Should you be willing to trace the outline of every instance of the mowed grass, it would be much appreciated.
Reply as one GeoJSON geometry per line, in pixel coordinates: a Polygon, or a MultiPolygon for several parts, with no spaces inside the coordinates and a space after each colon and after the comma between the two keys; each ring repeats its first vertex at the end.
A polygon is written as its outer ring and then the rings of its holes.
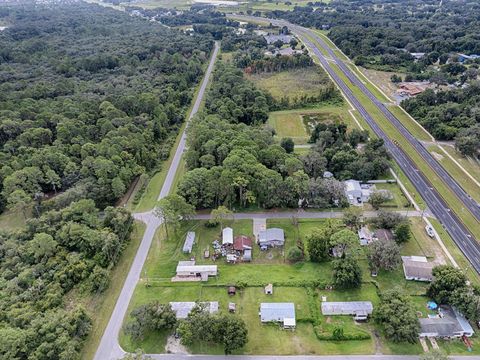
{"type": "Polygon", "coordinates": [[[252,81],[261,89],[269,92],[275,99],[279,100],[285,97],[289,98],[291,100],[303,96],[312,96],[329,83],[330,81],[325,72],[319,67],[315,65],[307,68],[296,69],[278,72],[247,75],[247,78],[252,81]]]}
{"type": "Polygon", "coordinates": [[[472,175],[476,180],[480,182],[480,162],[470,157],[465,157],[452,146],[447,146],[441,145],[443,149],[451,155],[456,161],[460,163],[462,167],[472,175]]]}
{"type": "Polygon", "coordinates": [[[146,226],[140,222],[135,222],[131,240],[123,252],[119,262],[112,271],[111,275],[110,286],[103,294],[83,299],[76,299],[76,301],[84,305],[91,314],[95,314],[92,318],[92,329],[89,334],[82,349],[81,358],[85,360],[93,359],[96,350],[107,325],[127,275],[143,236],[146,226]]]}
{"type": "Polygon", "coordinates": [[[439,145],[432,145],[428,147],[428,150],[437,160],[452,176],[467,193],[479,203],[480,203],[480,186],[476,184],[474,180],[467,175],[465,173],[449,156],[443,152],[439,145]]]}
{"type": "Polygon", "coordinates": [[[32,215],[31,213],[32,209],[28,209],[25,215],[20,211],[11,211],[7,210],[0,214],[0,229],[11,230],[17,230],[25,227],[26,222],[26,218],[30,218],[32,215]]]}
{"type": "Polygon", "coordinates": [[[305,144],[308,140],[308,134],[302,120],[302,113],[298,111],[294,110],[289,110],[285,111],[281,111],[271,112],[267,123],[275,129],[276,135],[279,139],[286,137],[290,137],[294,140],[295,144],[305,144]]]}

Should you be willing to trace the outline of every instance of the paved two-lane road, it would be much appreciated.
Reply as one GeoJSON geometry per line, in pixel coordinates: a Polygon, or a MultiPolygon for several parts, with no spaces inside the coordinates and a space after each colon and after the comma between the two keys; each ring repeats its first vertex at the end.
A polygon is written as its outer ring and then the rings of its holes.
{"type": "MultiPolygon", "coordinates": [[[[123,357],[125,353],[118,343],[118,336],[131,299],[147,256],[153,238],[156,230],[161,223],[158,219],[155,222],[152,218],[148,223],[142,240],[121,292],[104,333],[94,358],[96,360],[115,360],[123,357]]],[[[181,158],[185,149],[186,139],[185,130],[182,135],[159,196],[159,199],[168,195],[172,187],[174,178],[180,163],[181,158]]],[[[187,124],[197,112],[203,99],[208,81],[211,76],[216,58],[219,50],[219,43],[216,42],[207,70],[201,84],[198,94],[191,112],[187,120],[187,124]]],[[[146,220],[140,215],[136,215],[135,218],[141,220],[146,220]]]]}

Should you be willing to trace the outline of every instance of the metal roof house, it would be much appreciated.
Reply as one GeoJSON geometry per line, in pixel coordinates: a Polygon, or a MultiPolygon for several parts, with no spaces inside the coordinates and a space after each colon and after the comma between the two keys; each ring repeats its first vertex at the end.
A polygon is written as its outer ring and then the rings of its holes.
{"type": "Polygon", "coordinates": [[[227,227],[222,230],[222,244],[225,245],[233,245],[233,229],[229,227],[227,227]]]}
{"type": "Polygon", "coordinates": [[[360,243],[360,245],[365,246],[369,244],[373,241],[373,235],[371,231],[369,230],[367,226],[362,226],[358,232],[359,239],[360,243]]]}
{"type": "Polygon", "coordinates": [[[402,256],[402,263],[405,276],[406,280],[410,280],[430,282],[433,280],[432,270],[437,264],[427,261],[426,257],[420,256],[402,256]]]}
{"type": "MultiPolygon", "coordinates": [[[[197,304],[196,302],[170,302],[170,306],[175,313],[177,319],[185,319],[192,310],[197,304]]],[[[213,313],[218,312],[219,306],[219,302],[202,302],[198,304],[205,306],[205,310],[209,312],[209,313],[213,313]]]]}
{"type": "Polygon", "coordinates": [[[420,323],[420,330],[419,337],[425,337],[449,338],[464,337],[462,336],[470,337],[474,334],[474,330],[464,316],[454,308],[449,306],[441,306],[439,310],[440,317],[430,318],[423,318],[419,319],[420,323]]]}
{"type": "Polygon", "coordinates": [[[296,324],[295,311],[295,307],[294,303],[260,303],[260,311],[259,315],[262,323],[271,322],[277,322],[282,323],[284,328],[295,328],[296,324]]]}
{"type": "Polygon", "coordinates": [[[283,246],[285,242],[285,238],[283,229],[277,228],[272,228],[264,230],[259,232],[258,241],[259,246],[263,249],[270,247],[283,246]]]}
{"type": "Polygon", "coordinates": [[[293,37],[290,35],[280,35],[270,34],[268,35],[264,35],[265,41],[266,39],[267,44],[272,44],[279,40],[283,42],[282,43],[286,44],[290,43],[290,42],[293,37]]]}
{"type": "Polygon", "coordinates": [[[369,200],[372,191],[368,188],[363,188],[359,181],[351,179],[344,181],[345,190],[345,194],[348,200],[351,205],[360,206],[365,202],[369,200]]]}
{"type": "Polygon", "coordinates": [[[241,251],[247,250],[248,249],[252,249],[252,240],[250,237],[243,235],[239,235],[234,238],[233,245],[234,250],[241,251]]]}
{"type": "Polygon", "coordinates": [[[179,261],[176,270],[176,277],[181,279],[182,278],[189,278],[194,281],[196,280],[207,281],[209,276],[217,276],[218,272],[217,265],[195,265],[195,261],[179,261]]]}
{"type": "Polygon", "coordinates": [[[325,315],[351,315],[355,316],[355,320],[366,320],[368,316],[372,314],[373,310],[373,304],[369,301],[353,301],[349,302],[322,302],[321,306],[322,314],[325,315]]]}
{"type": "Polygon", "coordinates": [[[183,250],[184,253],[191,253],[195,240],[195,232],[187,232],[186,238],[184,243],[183,250]]]}

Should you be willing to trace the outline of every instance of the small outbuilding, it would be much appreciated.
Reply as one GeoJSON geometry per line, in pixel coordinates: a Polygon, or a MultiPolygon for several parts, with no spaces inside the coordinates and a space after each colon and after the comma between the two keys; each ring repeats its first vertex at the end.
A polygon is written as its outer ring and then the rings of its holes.
{"type": "Polygon", "coordinates": [[[232,302],[230,302],[228,306],[228,311],[231,313],[235,313],[236,311],[236,304],[232,302]]]}
{"type": "Polygon", "coordinates": [[[432,270],[437,264],[428,261],[426,257],[422,256],[402,256],[402,262],[405,278],[407,280],[413,280],[417,281],[432,282],[433,278],[432,270]]]}
{"type": "Polygon", "coordinates": [[[245,250],[243,255],[242,260],[245,262],[251,262],[252,260],[252,250],[250,249],[246,249],[248,250],[245,250]]]}
{"type": "Polygon", "coordinates": [[[274,294],[273,293],[273,284],[269,284],[265,286],[264,290],[265,294],[270,295],[274,294]]]}
{"type": "Polygon", "coordinates": [[[233,245],[233,229],[229,227],[227,227],[222,230],[222,245],[233,245]]]}
{"type": "Polygon", "coordinates": [[[238,251],[242,251],[242,252],[249,249],[252,249],[252,240],[250,237],[243,235],[239,235],[234,238],[233,245],[234,250],[238,251]]]}
{"type": "Polygon", "coordinates": [[[230,286],[227,291],[228,293],[228,295],[232,296],[236,294],[236,290],[235,286],[230,286]]]}
{"type": "Polygon", "coordinates": [[[360,245],[365,246],[370,244],[373,240],[373,236],[371,232],[367,226],[363,226],[358,230],[359,242],[360,240],[360,245]]]}
{"type": "Polygon", "coordinates": [[[187,232],[186,238],[183,247],[183,252],[186,253],[190,254],[192,251],[193,246],[195,241],[195,232],[190,232],[187,232]]]}

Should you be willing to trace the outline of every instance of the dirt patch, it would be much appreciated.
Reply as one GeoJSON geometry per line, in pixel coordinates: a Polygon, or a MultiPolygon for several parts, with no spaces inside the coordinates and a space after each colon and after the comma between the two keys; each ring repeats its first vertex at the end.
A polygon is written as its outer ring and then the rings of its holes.
{"type": "Polygon", "coordinates": [[[326,319],[326,323],[328,324],[332,323],[332,321],[331,317],[327,317],[326,319]]]}
{"type": "Polygon", "coordinates": [[[433,151],[431,153],[435,158],[438,162],[439,161],[443,160],[444,156],[440,154],[433,151]]]}
{"type": "Polygon", "coordinates": [[[180,339],[176,339],[174,336],[170,336],[167,340],[167,345],[166,343],[165,349],[166,353],[177,354],[188,354],[188,352],[186,348],[180,343],[180,339]]]}

